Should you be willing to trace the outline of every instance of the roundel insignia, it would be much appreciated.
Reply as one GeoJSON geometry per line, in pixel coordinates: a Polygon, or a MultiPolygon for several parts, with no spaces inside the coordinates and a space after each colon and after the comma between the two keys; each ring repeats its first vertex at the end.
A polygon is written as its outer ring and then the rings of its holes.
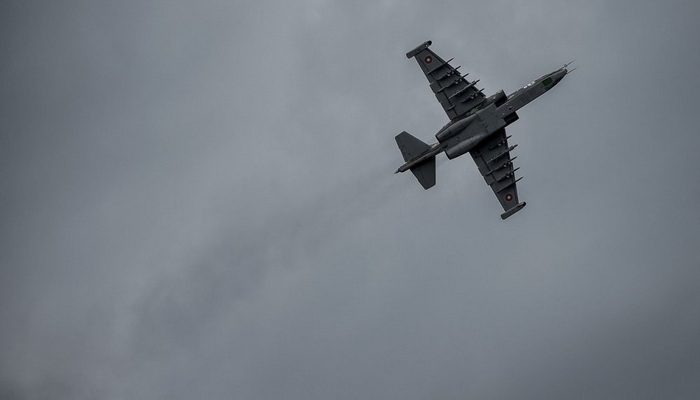
{"type": "Polygon", "coordinates": [[[513,195],[510,193],[509,193],[504,196],[504,199],[509,202],[513,200],[513,195]]]}
{"type": "Polygon", "coordinates": [[[424,60],[427,64],[430,64],[432,61],[432,57],[428,55],[428,56],[425,57],[424,60]]]}

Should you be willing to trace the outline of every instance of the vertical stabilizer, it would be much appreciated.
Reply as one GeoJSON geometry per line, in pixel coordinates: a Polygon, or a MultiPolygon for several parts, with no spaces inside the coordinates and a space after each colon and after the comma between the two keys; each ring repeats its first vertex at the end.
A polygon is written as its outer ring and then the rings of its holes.
{"type": "Polygon", "coordinates": [[[429,145],[416,138],[405,131],[404,131],[395,137],[397,144],[401,151],[405,162],[407,162],[428,150],[430,147],[429,145]]]}

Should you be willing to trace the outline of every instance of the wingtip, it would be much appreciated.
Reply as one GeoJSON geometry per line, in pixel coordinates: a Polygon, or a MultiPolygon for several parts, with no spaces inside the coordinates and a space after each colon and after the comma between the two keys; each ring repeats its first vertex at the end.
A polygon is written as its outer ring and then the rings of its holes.
{"type": "Polygon", "coordinates": [[[410,59],[411,58],[421,51],[427,48],[432,44],[432,40],[428,40],[415,48],[412,50],[406,53],[406,57],[410,59]]]}
{"type": "Polygon", "coordinates": [[[511,208],[502,214],[501,215],[502,220],[506,220],[506,219],[514,214],[519,211],[526,206],[526,202],[522,202],[511,208]]]}

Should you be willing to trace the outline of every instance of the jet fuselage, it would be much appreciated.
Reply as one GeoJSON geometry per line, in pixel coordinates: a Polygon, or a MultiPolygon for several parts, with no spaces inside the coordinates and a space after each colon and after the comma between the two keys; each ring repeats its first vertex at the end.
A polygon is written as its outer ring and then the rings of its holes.
{"type": "Polygon", "coordinates": [[[444,145],[444,151],[450,160],[467,152],[498,130],[509,125],[518,119],[516,112],[523,107],[555,86],[568,72],[565,66],[533,81],[504,98],[501,91],[485,100],[483,105],[461,119],[453,120],[439,131],[435,135],[439,143],[444,145]]]}
{"type": "Polygon", "coordinates": [[[468,152],[495,132],[509,125],[518,119],[517,111],[555,86],[569,72],[565,66],[531,82],[507,96],[501,91],[489,97],[477,108],[465,116],[451,121],[438,131],[435,136],[439,140],[426,151],[403,164],[396,172],[404,172],[444,151],[449,160],[468,152]]]}

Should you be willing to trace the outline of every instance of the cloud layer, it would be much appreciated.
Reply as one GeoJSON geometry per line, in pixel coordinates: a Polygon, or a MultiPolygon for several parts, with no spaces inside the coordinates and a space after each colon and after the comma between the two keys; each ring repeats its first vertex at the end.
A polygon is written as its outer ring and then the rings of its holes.
{"type": "Polygon", "coordinates": [[[700,55],[694,51],[700,7],[693,1],[653,2],[492,2],[484,3],[404,1],[359,2],[320,1],[239,3],[212,0],[196,2],[4,2],[0,11],[0,214],[0,398],[45,398],[444,399],[639,398],[696,399],[700,393],[700,295],[700,229],[696,155],[700,150],[695,113],[700,55]],[[447,121],[415,63],[403,53],[429,38],[437,54],[451,58],[491,93],[503,88],[507,93],[575,58],[578,69],[551,92],[526,107],[510,130],[524,179],[518,188],[528,207],[505,222],[498,217],[501,210],[470,159],[438,160],[438,186],[424,192],[412,176],[392,174],[402,159],[392,137],[403,129],[427,141],[447,121]]]}

